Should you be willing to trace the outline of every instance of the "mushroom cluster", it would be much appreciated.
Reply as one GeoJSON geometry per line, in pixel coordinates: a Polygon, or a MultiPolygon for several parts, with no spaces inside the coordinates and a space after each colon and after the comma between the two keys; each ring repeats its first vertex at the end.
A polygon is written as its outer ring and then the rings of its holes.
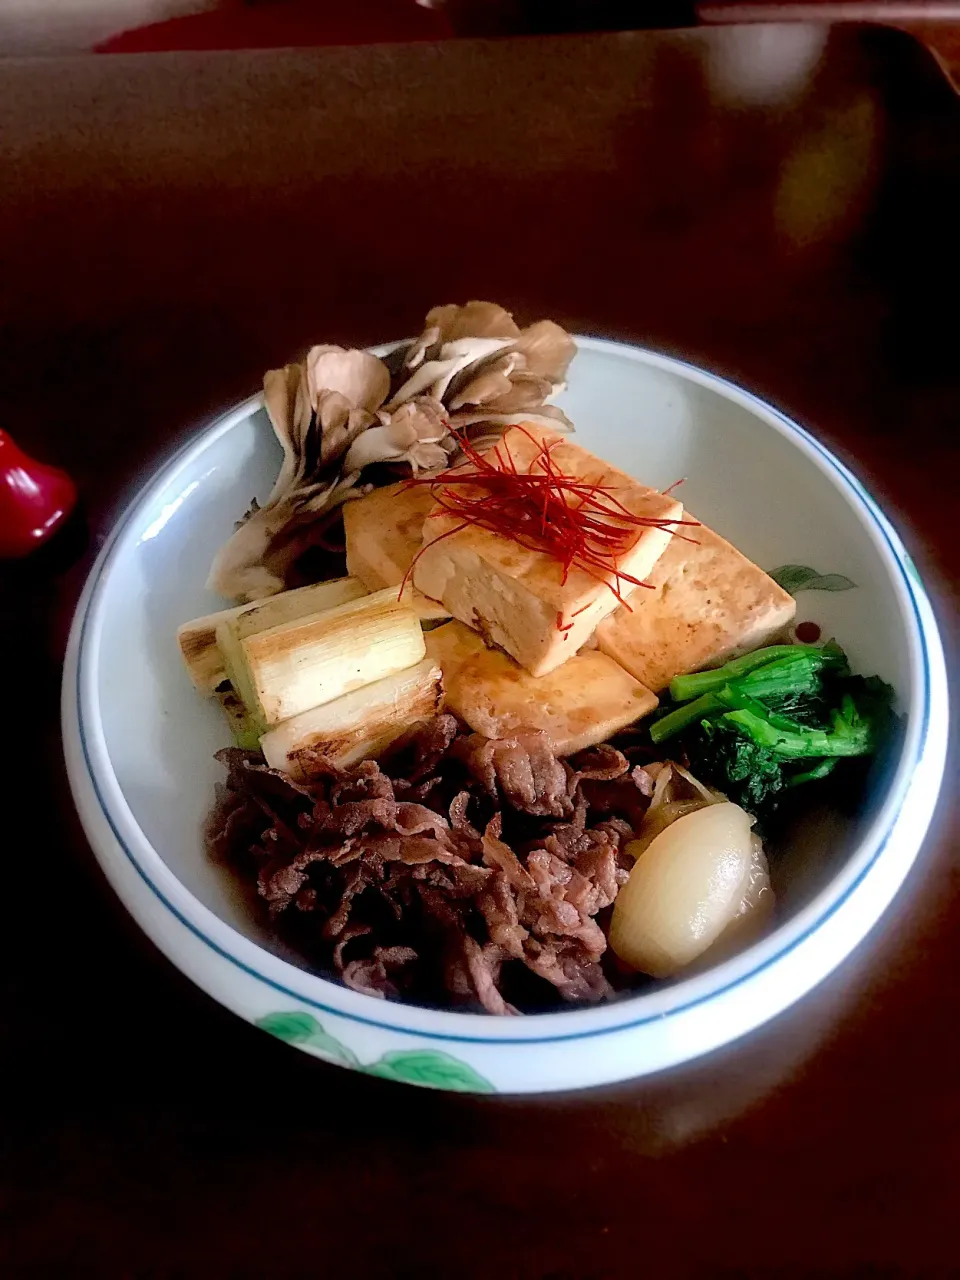
{"type": "Polygon", "coordinates": [[[314,346],[301,363],[270,371],[264,376],[264,404],[283,453],[280,473],[264,506],[253,506],[215,557],[207,587],[241,603],[283,591],[292,568],[305,550],[321,539],[344,502],[368,493],[375,483],[394,481],[408,468],[411,474],[435,473],[456,462],[462,436],[485,448],[508,426],[520,422],[539,422],[559,430],[573,430],[561,410],[545,401],[562,386],[576,347],[570,336],[556,323],[545,319],[520,330],[510,313],[494,303],[472,301],[463,306],[451,304],[431,309],[419,338],[382,359],[366,351],[329,345],[314,346]],[[373,474],[367,469],[385,463],[392,465],[373,474]]]}

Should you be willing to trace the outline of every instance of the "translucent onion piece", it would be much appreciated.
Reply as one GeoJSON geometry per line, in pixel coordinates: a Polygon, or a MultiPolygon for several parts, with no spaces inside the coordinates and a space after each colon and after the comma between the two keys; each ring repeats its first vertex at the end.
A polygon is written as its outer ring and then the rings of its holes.
{"type": "Polygon", "coordinates": [[[753,858],[752,818],[736,804],[711,804],[677,819],[654,839],[637,861],[614,906],[609,941],[615,953],[630,966],[657,977],[669,977],[693,962],[715,941],[738,912],[749,882],[753,858]]]}
{"type": "Polygon", "coordinates": [[[667,828],[682,817],[706,807],[710,802],[699,799],[668,801],[648,809],[639,829],[637,838],[627,843],[624,851],[635,859],[639,858],[659,835],[667,828]]]}
{"type": "Polygon", "coordinates": [[[738,910],[716,940],[701,956],[697,968],[707,967],[728,958],[755,942],[767,928],[771,920],[775,903],[775,897],[771,884],[767,860],[759,837],[754,833],[751,838],[752,852],[750,871],[738,910]]]}
{"type": "Polygon", "coordinates": [[[708,803],[712,803],[719,799],[724,800],[724,796],[719,792],[706,786],[685,768],[675,762],[671,762],[671,767],[676,776],[682,780],[702,799],[708,803]]]}
{"type": "Polygon", "coordinates": [[[661,832],[678,819],[686,814],[709,805],[725,802],[726,796],[707,787],[680,765],[670,762],[656,766],[657,770],[654,790],[649,807],[636,833],[636,838],[627,845],[626,851],[637,859],[661,832]]]}

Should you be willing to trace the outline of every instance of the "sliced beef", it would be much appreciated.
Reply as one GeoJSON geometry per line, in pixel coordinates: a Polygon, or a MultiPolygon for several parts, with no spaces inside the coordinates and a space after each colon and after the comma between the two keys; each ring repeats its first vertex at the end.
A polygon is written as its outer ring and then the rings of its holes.
{"type": "Polygon", "coordinates": [[[606,919],[631,862],[623,850],[648,808],[658,772],[655,762],[638,766],[608,743],[565,761],[557,758],[545,734],[531,732],[495,741],[463,730],[452,716],[441,715],[417,727],[385,759],[326,774],[303,785],[266,766],[259,753],[230,749],[217,755],[227,772],[206,832],[210,853],[255,886],[270,920],[323,971],[339,975],[347,987],[381,998],[403,998],[507,1014],[519,1012],[504,991],[552,988],[564,1001],[593,1002],[611,994],[600,964],[607,942],[596,916],[606,919]]]}

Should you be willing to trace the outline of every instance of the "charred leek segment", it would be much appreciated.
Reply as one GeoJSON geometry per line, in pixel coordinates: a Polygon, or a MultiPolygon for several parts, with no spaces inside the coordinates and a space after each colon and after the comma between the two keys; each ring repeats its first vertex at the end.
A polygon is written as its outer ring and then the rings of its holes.
{"type": "Polygon", "coordinates": [[[193,684],[204,694],[213,695],[228,677],[224,661],[217,642],[217,627],[236,620],[238,630],[243,636],[350,602],[367,594],[367,588],[355,578],[346,577],[303,587],[247,604],[197,618],[182,625],[178,631],[178,641],[183,659],[193,684]]]}
{"type": "Polygon", "coordinates": [[[237,609],[229,609],[197,618],[180,626],[177,633],[177,638],[183,660],[193,684],[202,693],[212,696],[227,678],[226,669],[216,639],[216,627],[235,615],[237,609]]]}
{"type": "Polygon", "coordinates": [[[441,670],[429,659],[287,720],[263,736],[260,745],[268,764],[302,781],[331,768],[343,769],[361,760],[384,751],[413,724],[436,713],[442,697],[441,670]]]}
{"type": "Polygon", "coordinates": [[[230,681],[251,717],[251,721],[263,731],[264,725],[255,714],[255,698],[247,680],[240,645],[245,640],[262,632],[317,616],[321,613],[365,597],[367,589],[354,578],[343,578],[288,592],[240,607],[223,616],[215,632],[216,647],[223,661],[225,677],[230,681]]]}
{"type": "Polygon", "coordinates": [[[259,746],[259,735],[242,702],[234,691],[232,685],[226,680],[214,691],[230,726],[236,745],[249,750],[256,750],[259,746]]]}
{"type": "Polygon", "coordinates": [[[223,652],[231,680],[256,724],[262,731],[420,662],[425,657],[425,645],[419,620],[413,610],[398,602],[396,588],[390,588],[337,608],[244,636],[236,619],[217,627],[217,642],[223,652]]]}

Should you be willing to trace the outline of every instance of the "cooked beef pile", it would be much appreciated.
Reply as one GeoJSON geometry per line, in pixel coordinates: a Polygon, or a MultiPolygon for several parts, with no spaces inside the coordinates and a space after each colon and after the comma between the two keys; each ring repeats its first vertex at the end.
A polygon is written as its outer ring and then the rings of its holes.
{"type": "Polygon", "coordinates": [[[619,750],[608,744],[559,760],[541,733],[494,741],[463,730],[451,715],[441,715],[419,727],[387,757],[303,785],[265,765],[259,753],[227,748],[216,757],[228,768],[208,830],[210,852],[252,882],[282,935],[322,971],[336,971],[347,986],[368,994],[503,1013],[548,1007],[557,995],[570,1002],[594,1002],[610,995],[618,973],[607,952],[604,922],[633,861],[622,850],[644,817],[660,765],[635,765],[619,750]]]}

